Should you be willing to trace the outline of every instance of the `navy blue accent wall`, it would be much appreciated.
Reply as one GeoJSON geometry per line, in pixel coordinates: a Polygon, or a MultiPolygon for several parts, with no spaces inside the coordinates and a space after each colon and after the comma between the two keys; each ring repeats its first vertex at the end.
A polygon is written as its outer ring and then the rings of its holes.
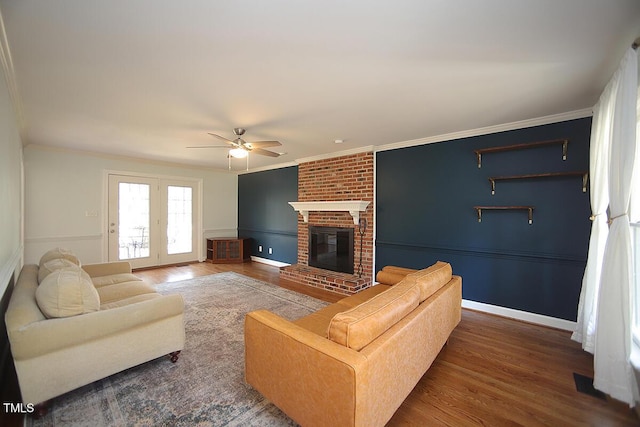
{"type": "Polygon", "coordinates": [[[280,169],[239,175],[238,180],[238,236],[252,238],[252,255],[287,263],[293,264],[297,263],[297,214],[287,202],[298,200],[298,170],[297,166],[280,169]],[[268,254],[268,248],[273,248],[273,254],[268,254]],[[258,246],[262,246],[262,252],[258,252],[258,246]]]}
{"type": "Polygon", "coordinates": [[[488,177],[588,170],[589,143],[591,119],[585,118],[547,125],[377,153],[376,164],[377,215],[376,220],[376,271],[389,264],[422,269],[438,260],[451,262],[455,274],[463,276],[463,298],[469,300],[575,321],[582,278],[586,262],[590,229],[589,192],[582,193],[582,177],[559,177],[496,182],[496,194],[492,196],[488,177]],[[482,167],[478,168],[474,149],[564,138],[569,139],[567,160],[563,162],[561,144],[532,149],[485,154],[482,159],[482,167]],[[526,211],[483,211],[481,224],[477,219],[475,205],[511,206],[516,205],[534,205],[533,224],[529,225],[526,211]]]}

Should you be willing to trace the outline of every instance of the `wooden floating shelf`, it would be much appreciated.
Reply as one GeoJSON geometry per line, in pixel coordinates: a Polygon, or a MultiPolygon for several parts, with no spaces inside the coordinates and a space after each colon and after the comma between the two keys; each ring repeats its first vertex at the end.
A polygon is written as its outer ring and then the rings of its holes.
{"type": "Polygon", "coordinates": [[[504,146],[483,148],[483,149],[474,150],[477,160],[478,168],[481,168],[483,154],[500,152],[535,148],[550,145],[562,145],[562,161],[566,160],[569,140],[567,139],[559,139],[555,140],[542,141],[527,143],[504,146]]]}
{"type": "Polygon", "coordinates": [[[572,172],[559,172],[549,173],[531,174],[521,175],[505,176],[489,177],[488,179],[491,185],[491,194],[494,195],[495,193],[495,182],[498,181],[512,180],[527,179],[532,179],[553,177],[570,176],[582,176],[582,192],[587,192],[588,171],[574,171],[572,172]]]}
{"type": "Polygon", "coordinates": [[[478,218],[478,222],[482,222],[482,210],[524,210],[528,211],[528,224],[532,224],[534,206],[474,206],[474,208],[477,212],[478,218]]]}

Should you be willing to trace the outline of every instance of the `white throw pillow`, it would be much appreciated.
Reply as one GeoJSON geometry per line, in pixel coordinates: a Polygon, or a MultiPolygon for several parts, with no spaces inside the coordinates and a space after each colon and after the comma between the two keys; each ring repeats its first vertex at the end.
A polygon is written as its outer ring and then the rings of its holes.
{"type": "Polygon", "coordinates": [[[78,265],[64,258],[57,259],[53,259],[48,261],[43,264],[40,264],[38,271],[38,283],[42,283],[43,280],[51,273],[58,270],[66,268],[77,269],[81,269],[78,265]]]}
{"type": "Polygon", "coordinates": [[[47,251],[41,258],[38,265],[42,265],[48,261],[55,259],[66,259],[70,261],[79,266],[81,266],[80,260],[77,257],[73,252],[67,249],[61,248],[54,248],[54,249],[47,251]]]}
{"type": "Polygon", "coordinates": [[[99,296],[87,273],[78,268],[68,268],[54,271],[47,276],[38,287],[36,291],[36,300],[41,311],[48,318],[68,317],[98,311],[100,308],[100,301],[99,296]]]}

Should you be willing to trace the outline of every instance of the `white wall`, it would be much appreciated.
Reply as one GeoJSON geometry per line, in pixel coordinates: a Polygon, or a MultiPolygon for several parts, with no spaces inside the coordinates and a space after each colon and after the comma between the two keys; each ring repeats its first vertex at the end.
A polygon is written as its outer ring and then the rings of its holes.
{"type": "Polygon", "coordinates": [[[15,271],[21,267],[22,253],[22,203],[21,199],[22,189],[22,146],[16,117],[6,83],[4,72],[0,70],[0,297],[4,294],[15,271]]]}
{"type": "Polygon", "coordinates": [[[203,183],[202,223],[203,227],[202,248],[206,237],[233,236],[237,233],[237,176],[232,173],[201,168],[174,165],[81,152],[57,149],[41,146],[30,145],[24,148],[25,190],[25,263],[37,263],[41,255],[49,249],[59,246],[70,249],[77,253],[83,263],[103,262],[107,260],[105,240],[106,236],[105,171],[113,171],[201,179],[203,183]],[[86,211],[98,213],[96,217],[86,215],[86,211]]]}

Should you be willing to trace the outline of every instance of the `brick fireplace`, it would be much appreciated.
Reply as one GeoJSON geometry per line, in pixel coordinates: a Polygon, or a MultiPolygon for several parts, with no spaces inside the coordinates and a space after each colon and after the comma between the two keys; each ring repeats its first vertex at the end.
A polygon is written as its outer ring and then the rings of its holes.
{"type": "Polygon", "coordinates": [[[355,293],[370,286],[373,280],[373,195],[374,191],[373,152],[367,152],[302,163],[298,166],[298,202],[329,202],[350,201],[369,202],[365,209],[357,213],[355,217],[347,210],[309,210],[306,214],[307,223],[302,214],[298,214],[298,239],[297,264],[281,268],[280,273],[281,278],[347,295],[355,293]],[[308,266],[309,226],[336,227],[353,228],[354,242],[354,274],[342,273],[308,266]],[[358,220],[366,221],[366,228],[361,235],[359,225],[358,220]]]}

